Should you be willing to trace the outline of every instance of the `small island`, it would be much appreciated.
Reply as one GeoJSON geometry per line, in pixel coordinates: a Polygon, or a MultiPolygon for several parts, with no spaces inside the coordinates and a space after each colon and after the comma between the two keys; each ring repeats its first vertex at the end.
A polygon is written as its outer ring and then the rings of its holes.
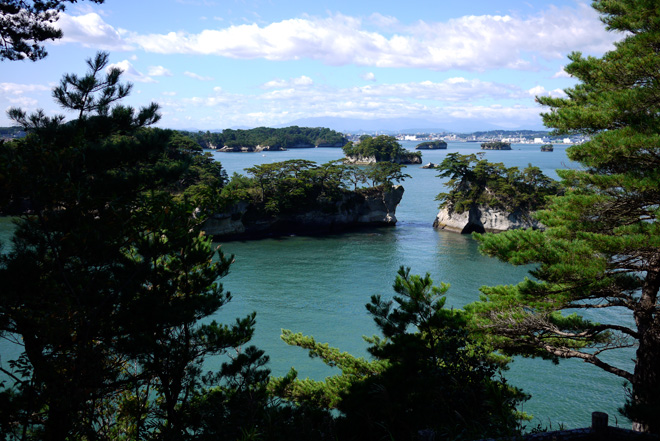
{"type": "Polygon", "coordinates": [[[412,152],[404,149],[398,141],[392,136],[381,135],[374,137],[363,135],[358,143],[349,142],[342,148],[346,156],[344,160],[345,163],[361,165],[370,165],[382,162],[388,162],[396,164],[422,164],[422,156],[421,152],[412,152]]]}
{"type": "Polygon", "coordinates": [[[545,144],[540,147],[540,151],[543,152],[553,152],[554,149],[552,144],[545,144]]]}
{"type": "Polygon", "coordinates": [[[247,130],[235,129],[226,129],[221,132],[182,132],[193,139],[204,149],[211,149],[226,152],[246,152],[279,151],[298,148],[333,147],[338,148],[342,147],[349,141],[343,134],[327,128],[313,128],[293,126],[284,128],[278,128],[260,127],[247,130]]]}
{"type": "Polygon", "coordinates": [[[484,150],[511,150],[511,144],[507,142],[499,141],[494,141],[492,142],[486,142],[481,144],[481,149],[484,150]]]}
{"type": "Polygon", "coordinates": [[[497,232],[515,229],[544,228],[531,214],[544,207],[546,196],[559,194],[561,190],[559,183],[543,174],[539,168],[531,165],[521,171],[516,167],[507,167],[500,163],[491,163],[483,158],[484,153],[465,155],[450,153],[437,168],[442,172],[437,176],[450,179],[445,185],[450,188],[449,192],[437,194],[436,200],[440,201],[439,212],[433,224],[433,228],[468,234],[472,233],[497,232]]]}
{"type": "Polygon", "coordinates": [[[415,149],[422,150],[447,149],[447,142],[443,140],[437,140],[435,141],[431,141],[423,142],[419,144],[415,147],[415,149]]]}
{"type": "Polygon", "coordinates": [[[384,162],[368,169],[344,164],[339,160],[320,165],[312,161],[295,159],[281,162],[256,165],[246,169],[248,176],[235,173],[219,194],[217,211],[209,216],[204,225],[204,232],[217,240],[243,240],[295,234],[318,235],[365,227],[393,226],[397,222],[395,212],[404,192],[403,186],[394,184],[410,176],[401,173],[401,165],[384,162]]]}

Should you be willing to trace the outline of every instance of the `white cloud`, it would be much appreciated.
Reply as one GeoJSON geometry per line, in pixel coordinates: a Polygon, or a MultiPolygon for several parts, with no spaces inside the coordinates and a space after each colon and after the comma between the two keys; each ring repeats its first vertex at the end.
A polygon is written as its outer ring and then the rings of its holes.
{"type": "Polygon", "coordinates": [[[567,97],[566,93],[561,89],[556,89],[549,91],[544,88],[544,87],[539,85],[532,88],[528,90],[529,95],[534,96],[540,96],[563,97],[567,97]]]}
{"type": "Polygon", "coordinates": [[[162,66],[150,66],[148,70],[148,75],[151,76],[172,76],[172,74],[169,70],[162,66]]]}
{"type": "Polygon", "coordinates": [[[376,81],[375,74],[372,72],[368,72],[360,75],[361,78],[367,81],[376,81]]]}
{"type": "Polygon", "coordinates": [[[561,69],[552,76],[552,78],[572,78],[572,76],[567,73],[564,69],[564,67],[561,68],[561,69]]]}
{"type": "Polygon", "coordinates": [[[198,74],[191,72],[187,71],[183,74],[191,78],[196,79],[202,81],[213,81],[214,79],[213,77],[207,76],[202,76],[198,74]]]}
{"type": "Polygon", "coordinates": [[[136,69],[129,60],[124,60],[119,62],[111,64],[107,66],[106,70],[109,70],[113,68],[119,68],[123,72],[124,78],[130,81],[145,83],[157,83],[154,79],[149,76],[143,74],[136,69]]]}
{"type": "Polygon", "coordinates": [[[63,31],[63,38],[59,40],[55,40],[54,44],[71,43],[79,43],[86,47],[91,47],[102,50],[118,51],[131,50],[134,48],[122,38],[123,31],[115,29],[114,27],[106,23],[100,15],[96,13],[89,13],[77,16],[72,16],[65,13],[59,13],[59,20],[53,25],[63,31]]]}
{"type": "Polygon", "coordinates": [[[176,96],[177,94],[177,92],[171,91],[166,91],[162,92],[162,95],[167,96],[176,96]]]}
{"type": "Polygon", "coordinates": [[[261,87],[265,89],[269,89],[294,88],[307,87],[313,85],[313,80],[309,77],[304,75],[299,77],[288,79],[290,80],[277,79],[266,82],[261,87]]]}
{"type": "MultiPolygon", "coordinates": [[[[595,11],[586,5],[580,4],[575,8],[561,8],[551,7],[536,15],[523,17],[504,15],[467,16],[443,22],[418,22],[405,28],[398,26],[396,35],[367,31],[359,19],[338,14],[324,18],[310,17],[291,19],[260,26],[256,24],[235,25],[222,29],[208,29],[195,34],[183,32],[142,35],[136,33],[126,34],[126,40],[148,52],[214,55],[240,59],[296,60],[304,58],[318,60],[329,65],[341,65],[352,64],[364,66],[422,68],[437,70],[462,69],[477,71],[498,68],[523,69],[538,69],[535,58],[552,59],[564,57],[568,51],[601,52],[612,48],[612,42],[621,36],[606,32],[595,11]]],[[[390,24],[393,19],[375,14],[370,20],[390,24]]]]}

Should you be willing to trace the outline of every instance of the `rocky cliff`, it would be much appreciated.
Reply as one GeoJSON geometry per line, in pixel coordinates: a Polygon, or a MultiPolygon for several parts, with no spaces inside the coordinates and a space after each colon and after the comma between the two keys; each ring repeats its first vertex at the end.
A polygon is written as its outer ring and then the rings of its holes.
{"type": "Polygon", "coordinates": [[[441,209],[433,223],[433,227],[439,229],[443,229],[464,234],[489,232],[499,232],[514,229],[539,228],[543,227],[539,222],[532,218],[529,213],[525,213],[518,211],[511,213],[490,207],[479,205],[473,205],[469,210],[462,213],[455,213],[451,207],[441,209]]]}
{"type": "Polygon", "coordinates": [[[404,188],[398,184],[389,191],[373,190],[366,192],[350,192],[334,203],[314,207],[295,213],[273,215],[264,212],[262,207],[244,202],[238,203],[226,212],[214,214],[206,222],[204,228],[205,233],[219,240],[251,239],[290,234],[316,234],[331,233],[354,228],[374,226],[394,226],[397,222],[395,212],[404,192],[404,188]]]}

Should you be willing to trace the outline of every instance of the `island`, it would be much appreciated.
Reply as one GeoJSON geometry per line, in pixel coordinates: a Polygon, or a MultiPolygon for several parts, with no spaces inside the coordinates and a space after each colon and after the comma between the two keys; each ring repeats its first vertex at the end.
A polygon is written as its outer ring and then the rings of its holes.
{"type": "Polygon", "coordinates": [[[314,128],[291,126],[284,128],[278,128],[260,127],[248,130],[236,129],[226,129],[221,132],[181,132],[187,136],[193,139],[204,149],[211,149],[226,152],[245,152],[278,151],[299,148],[332,147],[339,148],[344,146],[349,141],[343,134],[327,128],[314,128]]]}
{"type": "Polygon", "coordinates": [[[481,149],[484,150],[511,150],[511,144],[507,142],[499,141],[493,141],[491,142],[485,142],[481,144],[481,149]]]}
{"type": "Polygon", "coordinates": [[[258,165],[245,169],[249,176],[234,174],[231,179],[223,188],[218,201],[218,210],[210,215],[204,225],[204,232],[217,240],[243,240],[288,235],[313,235],[335,233],[347,230],[369,227],[394,226],[397,221],[395,214],[396,208],[403,196],[404,188],[394,183],[409,177],[401,173],[401,165],[384,163],[367,170],[335,161],[320,165],[312,161],[295,159],[282,162],[258,165]]]}
{"type": "Polygon", "coordinates": [[[438,140],[434,141],[431,141],[423,142],[419,144],[414,148],[420,150],[424,149],[426,150],[441,149],[447,149],[447,144],[448,143],[443,140],[438,140]]]}
{"type": "Polygon", "coordinates": [[[497,232],[515,229],[544,228],[534,217],[533,213],[543,207],[547,196],[561,194],[561,184],[542,173],[540,169],[531,165],[521,171],[516,167],[507,167],[500,163],[491,163],[483,158],[484,153],[465,155],[450,153],[437,168],[441,173],[437,176],[449,179],[445,184],[450,190],[437,195],[436,200],[440,201],[439,211],[433,223],[434,228],[466,234],[472,233],[497,232]]]}
{"type": "Polygon", "coordinates": [[[344,162],[350,164],[367,165],[371,165],[382,162],[388,162],[398,164],[422,164],[422,156],[421,152],[412,152],[404,149],[398,141],[393,136],[381,135],[374,137],[362,135],[358,143],[349,142],[343,148],[345,155],[344,162]]]}
{"type": "Polygon", "coordinates": [[[541,152],[553,152],[554,149],[552,144],[545,144],[541,146],[540,149],[541,152]]]}

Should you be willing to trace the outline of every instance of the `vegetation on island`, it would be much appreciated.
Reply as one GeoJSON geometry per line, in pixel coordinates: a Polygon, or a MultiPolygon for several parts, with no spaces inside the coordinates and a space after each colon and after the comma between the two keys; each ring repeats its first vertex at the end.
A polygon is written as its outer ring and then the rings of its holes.
{"type": "Polygon", "coordinates": [[[541,152],[551,152],[555,149],[554,148],[552,144],[545,144],[541,146],[540,149],[541,152]]]}
{"type": "Polygon", "coordinates": [[[546,197],[560,193],[560,187],[558,183],[545,175],[538,167],[530,165],[521,171],[516,167],[507,167],[501,163],[492,163],[486,160],[483,153],[465,155],[457,153],[451,153],[435,168],[440,171],[438,176],[449,179],[444,185],[449,188],[449,192],[439,193],[435,199],[441,202],[439,208],[446,208],[457,213],[462,213],[474,206],[483,206],[503,210],[511,213],[519,211],[525,213],[531,213],[544,206],[546,197]]]}
{"type": "Polygon", "coordinates": [[[566,72],[580,82],[568,90],[565,98],[537,97],[537,101],[549,110],[542,115],[546,126],[554,128],[556,134],[582,134],[590,136],[590,141],[567,148],[568,158],[581,166],[568,170],[557,170],[566,192],[562,195],[549,198],[549,204],[535,215],[545,226],[545,230],[514,230],[495,235],[478,236],[483,252],[515,265],[535,265],[530,277],[516,285],[483,287],[483,302],[473,305],[477,328],[500,350],[510,354],[534,355],[556,361],[562,358],[574,358],[591,364],[625,380],[626,404],[621,411],[633,421],[633,429],[660,434],[660,374],[660,213],[658,206],[660,191],[660,103],[656,100],[660,75],[660,31],[656,25],[660,19],[660,11],[655,3],[646,1],[602,0],[593,2],[608,30],[618,32],[622,37],[613,50],[598,58],[572,52],[566,72]],[[615,364],[608,353],[628,347],[633,363],[615,364]]]}
{"type": "Polygon", "coordinates": [[[404,163],[409,162],[414,158],[417,162],[421,162],[421,152],[411,152],[402,147],[400,143],[393,136],[381,135],[374,137],[367,135],[362,135],[358,144],[349,141],[343,148],[344,153],[347,157],[360,158],[375,158],[376,162],[389,162],[404,163]]]}
{"type": "Polygon", "coordinates": [[[343,164],[341,160],[318,165],[314,161],[295,159],[287,161],[257,165],[246,169],[248,176],[235,173],[221,191],[219,210],[226,209],[241,201],[249,202],[267,215],[300,213],[313,209],[332,209],[336,203],[348,195],[355,192],[367,193],[375,191],[386,191],[394,184],[410,177],[402,171],[402,165],[389,163],[381,163],[369,168],[343,164]]]}
{"type": "Polygon", "coordinates": [[[492,141],[490,142],[485,142],[481,144],[481,148],[484,150],[511,150],[511,144],[507,142],[499,141],[492,141]]]}
{"type": "Polygon", "coordinates": [[[420,143],[414,148],[419,149],[447,149],[447,142],[443,140],[437,140],[433,141],[429,141],[420,143]]]}
{"type": "Polygon", "coordinates": [[[205,132],[183,132],[205,148],[242,147],[254,148],[258,145],[284,149],[303,146],[310,147],[329,146],[333,147],[345,145],[348,141],[343,134],[327,128],[312,128],[293,126],[284,128],[278,128],[260,127],[246,130],[236,129],[226,129],[219,133],[205,132]]]}

